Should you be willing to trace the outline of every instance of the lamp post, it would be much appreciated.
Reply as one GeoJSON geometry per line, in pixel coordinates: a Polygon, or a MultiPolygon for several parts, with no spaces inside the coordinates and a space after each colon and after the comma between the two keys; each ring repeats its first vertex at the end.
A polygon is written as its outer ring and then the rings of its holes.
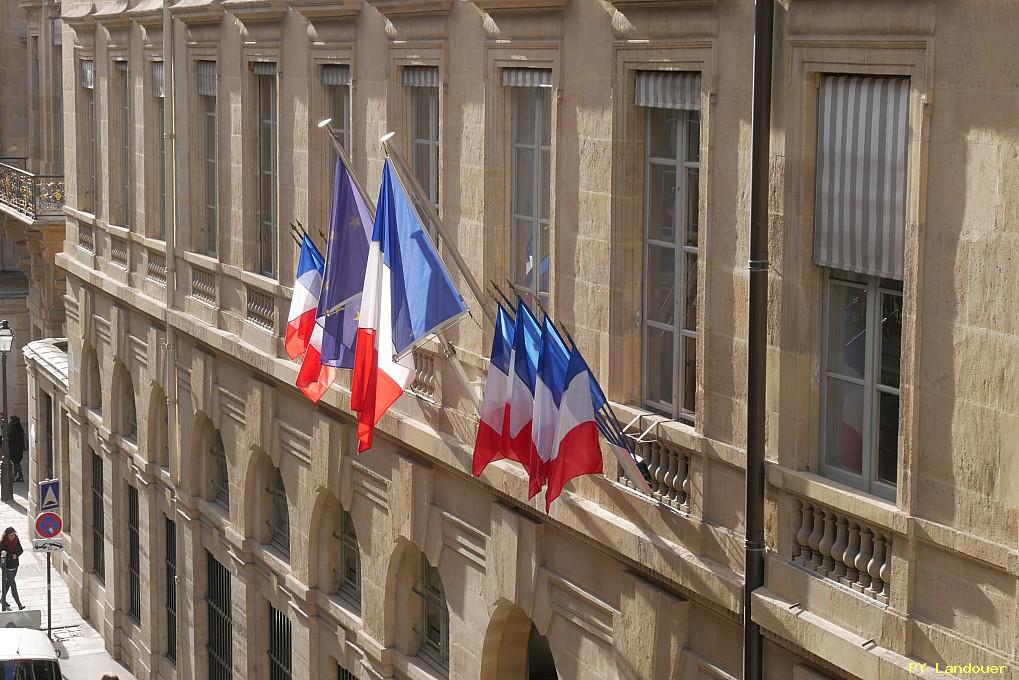
{"type": "Polygon", "coordinates": [[[7,429],[9,417],[8,408],[7,369],[7,354],[12,350],[14,342],[14,335],[7,320],[0,320],[0,371],[2,375],[2,405],[3,409],[2,428],[3,440],[2,459],[0,459],[0,501],[13,501],[13,466],[9,456],[9,443],[7,435],[7,429]]]}

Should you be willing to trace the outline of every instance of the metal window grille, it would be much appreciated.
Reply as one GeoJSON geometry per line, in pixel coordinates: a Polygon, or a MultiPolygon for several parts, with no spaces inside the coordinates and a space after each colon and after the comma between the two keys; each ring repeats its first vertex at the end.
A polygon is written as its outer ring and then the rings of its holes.
{"type": "Polygon", "coordinates": [[[270,604],[269,608],[270,628],[269,632],[270,636],[268,654],[270,670],[270,680],[292,680],[292,630],[291,623],[285,614],[276,609],[270,604]]]}
{"type": "Polygon", "coordinates": [[[338,671],[337,676],[338,680],[358,680],[356,676],[350,671],[343,667],[338,664],[337,667],[338,671]]]}
{"type": "Polygon", "coordinates": [[[138,491],[133,485],[128,485],[128,526],[129,548],[129,614],[136,622],[140,622],[141,605],[140,584],[140,550],[139,527],[139,502],[138,491]]]}
{"type": "Polygon", "coordinates": [[[413,86],[408,89],[411,101],[412,153],[412,162],[415,175],[418,181],[428,194],[429,200],[438,211],[439,201],[439,130],[438,87],[413,86]]]}
{"type": "Polygon", "coordinates": [[[223,507],[228,510],[230,502],[228,471],[224,445],[221,433],[217,430],[215,445],[211,453],[212,453],[215,468],[214,472],[215,476],[214,482],[215,486],[215,500],[223,507]]]}
{"type": "Polygon", "coordinates": [[[449,615],[443,587],[437,570],[422,557],[421,589],[420,593],[422,610],[421,615],[421,640],[420,653],[443,668],[448,667],[449,657],[449,615]]]}
{"type": "Polygon", "coordinates": [[[45,461],[47,478],[53,478],[53,457],[54,453],[53,440],[53,434],[56,426],[54,420],[53,401],[51,396],[47,393],[43,391],[44,414],[46,431],[45,432],[45,461]]]}
{"type": "Polygon", "coordinates": [[[233,634],[232,626],[231,573],[213,557],[211,553],[207,553],[207,564],[208,588],[206,597],[208,617],[208,639],[207,643],[208,663],[208,680],[233,680],[232,654],[233,634]]]}
{"type": "MultiPolygon", "coordinates": [[[[542,86],[522,86],[513,81],[512,90],[512,275],[515,284],[537,296],[545,303],[549,303],[550,269],[550,203],[551,189],[550,166],[551,140],[551,88],[542,86]]],[[[504,76],[509,69],[503,69],[504,76]]]]}
{"type": "Polygon", "coordinates": [[[259,214],[258,265],[260,274],[272,277],[276,276],[277,200],[277,82],[275,72],[275,64],[255,63],[255,74],[257,94],[258,136],[258,208],[259,214]],[[272,70],[266,73],[268,66],[272,66],[272,70]]]}
{"type": "Polygon", "coordinates": [[[825,294],[824,321],[825,337],[822,346],[822,472],[828,477],[892,501],[896,500],[901,349],[902,297],[902,282],[829,269],[825,294]]]}
{"type": "Polygon", "coordinates": [[[117,204],[117,219],[119,224],[126,227],[130,227],[130,217],[131,143],[131,126],[133,122],[131,114],[130,97],[130,81],[127,61],[115,61],[116,86],[117,90],[116,99],[119,106],[120,148],[119,169],[119,194],[117,204]]]}
{"type": "Polygon", "coordinates": [[[270,491],[272,499],[271,528],[272,532],[271,539],[271,544],[285,553],[289,555],[290,547],[290,533],[289,514],[287,502],[287,497],[281,474],[278,468],[273,468],[273,479],[270,491]]]}
{"type": "Polygon", "coordinates": [[[644,405],[648,408],[692,424],[696,410],[697,291],[698,277],[700,116],[698,112],[648,107],[646,119],[644,221],[643,378],[644,405]]]}
{"type": "Polygon", "coordinates": [[[92,477],[91,481],[92,503],[92,570],[101,582],[105,583],[104,534],[104,491],[103,470],[104,466],[103,459],[93,451],[91,452],[92,458],[92,477]]]}
{"type": "Polygon", "coordinates": [[[340,592],[347,595],[357,604],[358,609],[360,609],[361,588],[360,583],[360,560],[359,547],[355,530],[350,513],[345,511],[341,510],[340,527],[340,560],[341,564],[340,583],[340,592]]]}
{"type": "Polygon", "coordinates": [[[177,626],[176,603],[176,530],[175,521],[165,516],[165,605],[166,627],[166,656],[171,662],[175,662],[177,657],[177,626]]]}

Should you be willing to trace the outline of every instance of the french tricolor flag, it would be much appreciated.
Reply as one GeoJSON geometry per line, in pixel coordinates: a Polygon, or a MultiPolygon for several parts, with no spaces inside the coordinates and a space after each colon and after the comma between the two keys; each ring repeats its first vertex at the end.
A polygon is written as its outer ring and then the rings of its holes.
{"type": "Polygon", "coordinates": [[[514,325],[508,313],[499,305],[496,320],[488,373],[480,411],[480,420],[473,457],[472,468],[474,476],[480,476],[488,463],[505,457],[506,440],[504,434],[507,429],[507,394],[510,382],[514,325]]]}
{"type": "Polygon", "coordinates": [[[562,396],[559,409],[559,418],[550,460],[546,463],[547,485],[545,496],[547,512],[552,503],[561,493],[566,482],[580,475],[602,473],[603,465],[592,395],[593,377],[578,350],[574,348],[571,353],[566,375],[566,388],[562,396]]]}
{"type": "Polygon", "coordinates": [[[467,310],[448,273],[424,229],[417,211],[387,159],[384,168],[365,274],[358,325],[351,393],[351,408],[358,412],[358,451],[362,452],[372,447],[374,428],[384,414],[414,380],[415,370],[412,350],[420,344],[467,315],[467,310]]]}
{"type": "Polygon", "coordinates": [[[529,488],[529,497],[533,498],[540,490],[547,478],[547,466],[553,455],[557,428],[560,417],[559,411],[563,393],[567,386],[566,375],[570,358],[570,353],[549,317],[545,316],[542,321],[541,344],[537,365],[531,437],[540,466],[538,478],[531,478],[529,488]]]}
{"type": "Polygon", "coordinates": [[[534,412],[534,399],[537,377],[537,369],[541,340],[541,329],[533,314],[524,302],[518,298],[507,405],[508,412],[507,445],[506,457],[521,463],[528,472],[531,491],[541,480],[541,464],[531,434],[534,412]]]}
{"type": "Polygon", "coordinates": [[[308,350],[316,324],[318,303],[322,288],[324,265],[324,259],[306,233],[302,238],[292,301],[289,312],[285,335],[285,349],[291,359],[296,359],[308,350]]]}
{"type": "Polygon", "coordinates": [[[335,380],[336,368],[321,364],[321,357],[323,338],[323,318],[319,318],[316,323],[295,384],[310,401],[317,403],[325,392],[335,380]]]}

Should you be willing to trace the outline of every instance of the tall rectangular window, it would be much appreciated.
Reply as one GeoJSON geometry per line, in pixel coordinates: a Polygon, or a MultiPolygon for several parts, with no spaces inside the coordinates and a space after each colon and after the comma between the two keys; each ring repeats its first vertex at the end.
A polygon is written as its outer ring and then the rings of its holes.
{"type": "Polygon", "coordinates": [[[908,78],[832,75],[822,77],[819,95],[814,240],[814,262],[826,268],[822,349],[822,440],[821,470],[826,476],[895,502],[896,496],[898,453],[902,309],[909,82],[908,78]]]}
{"type": "Polygon", "coordinates": [[[279,468],[273,468],[273,480],[271,489],[272,505],[271,527],[272,533],[270,543],[289,556],[290,548],[290,534],[289,515],[286,492],[279,468]]]}
{"type": "Polygon", "coordinates": [[[82,198],[81,206],[84,211],[97,214],[99,210],[99,205],[96,163],[97,146],[94,60],[89,59],[79,61],[80,71],[82,122],[82,142],[83,160],[82,167],[83,181],[80,186],[82,198]]]}
{"type": "MultiPolygon", "coordinates": [[[[348,65],[338,64],[324,64],[321,68],[321,82],[323,87],[325,102],[325,116],[331,119],[330,124],[338,134],[343,148],[349,151],[350,115],[350,70],[348,65]]],[[[334,149],[330,143],[329,162],[330,173],[335,165],[336,153],[334,149]]]]}
{"type": "Polygon", "coordinates": [[[420,653],[442,667],[447,669],[449,661],[449,613],[442,583],[437,569],[433,567],[421,556],[422,571],[421,576],[421,598],[422,608],[420,653]]]}
{"type": "Polygon", "coordinates": [[[165,601],[166,639],[166,656],[171,662],[175,662],[177,651],[176,583],[177,579],[176,558],[176,529],[175,522],[168,517],[164,517],[165,529],[165,601]]]}
{"type": "Polygon", "coordinates": [[[268,654],[270,675],[270,680],[292,680],[292,628],[291,623],[284,613],[276,609],[270,603],[269,608],[269,643],[268,654]]]}
{"type": "Polygon", "coordinates": [[[127,61],[114,61],[114,81],[115,95],[110,97],[116,108],[116,120],[118,130],[116,148],[118,152],[117,171],[116,202],[116,214],[114,218],[118,224],[126,227],[130,226],[131,130],[133,124],[130,102],[130,81],[127,61]]]}
{"type": "Polygon", "coordinates": [[[208,671],[208,680],[233,680],[232,651],[233,637],[232,622],[231,573],[209,553],[207,553],[207,576],[208,580],[206,597],[208,625],[207,639],[208,671]]]}
{"type": "Polygon", "coordinates": [[[340,510],[340,592],[347,594],[360,610],[361,587],[360,582],[360,554],[356,533],[350,513],[346,511],[340,510]]]}
{"type": "Polygon", "coordinates": [[[165,239],[166,229],[166,202],[167,188],[165,124],[166,119],[165,104],[165,90],[164,63],[160,61],[152,62],[152,71],[153,97],[156,115],[156,126],[153,131],[155,146],[158,151],[158,157],[159,197],[160,195],[158,220],[159,226],[159,238],[165,239]]]}
{"type": "Polygon", "coordinates": [[[92,474],[91,483],[92,509],[92,571],[98,578],[100,582],[105,582],[104,535],[104,500],[103,459],[93,451],[91,452],[92,474]]]}
{"type": "Polygon", "coordinates": [[[514,284],[548,304],[550,285],[550,214],[551,180],[550,173],[552,100],[551,71],[540,69],[507,69],[502,70],[503,85],[512,87],[512,277],[514,284]]]}
{"type": "Polygon", "coordinates": [[[692,425],[696,410],[696,368],[699,229],[700,77],[697,73],[637,71],[635,104],[645,109],[644,225],[643,346],[643,402],[646,407],[692,425]]]}
{"type": "Polygon", "coordinates": [[[255,79],[257,103],[258,183],[258,221],[259,227],[258,250],[258,270],[262,275],[276,277],[278,203],[277,168],[278,137],[277,112],[277,86],[276,63],[256,62],[252,65],[255,79]]]}
{"type": "Polygon", "coordinates": [[[45,430],[45,470],[47,478],[53,478],[53,458],[54,452],[53,437],[55,426],[54,418],[53,401],[52,397],[46,392],[41,392],[44,410],[45,430]]]}
{"type": "Polygon", "coordinates": [[[197,61],[197,85],[200,114],[202,185],[202,212],[200,218],[199,246],[206,255],[216,256],[218,248],[218,176],[217,172],[218,154],[217,91],[216,61],[197,61]]]}
{"type": "Polygon", "coordinates": [[[439,76],[437,67],[421,66],[408,66],[403,69],[403,83],[409,89],[412,142],[412,165],[416,179],[426,193],[433,206],[438,210],[439,200],[439,76]]]}
{"type": "Polygon", "coordinates": [[[129,614],[136,622],[140,622],[141,605],[140,584],[140,548],[139,525],[139,500],[137,488],[128,484],[128,527],[129,549],[129,614]]]}

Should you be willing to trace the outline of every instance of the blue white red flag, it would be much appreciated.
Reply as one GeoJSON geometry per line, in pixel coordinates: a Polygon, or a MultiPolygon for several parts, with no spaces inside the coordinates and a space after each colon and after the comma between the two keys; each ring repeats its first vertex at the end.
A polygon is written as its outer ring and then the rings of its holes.
{"type": "Polygon", "coordinates": [[[314,328],[309,346],[306,352],[295,384],[310,401],[317,402],[335,380],[336,371],[334,367],[323,365],[321,361],[321,352],[323,331],[321,318],[314,328]]]}
{"type": "Polygon", "coordinates": [[[537,369],[541,339],[541,328],[526,304],[518,298],[507,405],[508,411],[508,421],[506,457],[520,462],[528,472],[532,485],[541,481],[540,460],[531,437],[537,369]]]}
{"type": "Polygon", "coordinates": [[[382,416],[412,382],[415,374],[412,349],[432,334],[437,333],[466,314],[466,308],[422,226],[418,214],[387,160],[383,168],[382,181],[365,273],[356,344],[356,353],[350,406],[359,413],[358,439],[360,453],[371,447],[374,428],[382,416]]]}
{"type": "Polygon", "coordinates": [[[566,387],[560,403],[559,416],[551,458],[546,464],[547,486],[545,495],[547,512],[552,503],[561,493],[566,482],[580,475],[602,473],[603,465],[591,389],[593,377],[579,352],[575,348],[571,353],[566,376],[566,387]]]}
{"type": "Polygon", "coordinates": [[[508,428],[507,396],[510,380],[514,326],[513,321],[500,304],[496,319],[487,379],[480,409],[480,420],[473,457],[472,472],[479,477],[488,463],[505,457],[506,443],[505,433],[508,428]]]}
{"type": "Polygon", "coordinates": [[[324,263],[322,256],[306,234],[302,237],[293,294],[285,334],[285,348],[291,359],[296,359],[307,351],[316,323],[316,313],[322,288],[324,263]]]}
{"type": "Polygon", "coordinates": [[[545,469],[553,453],[561,399],[566,386],[566,376],[570,354],[550,319],[546,316],[542,322],[541,345],[537,364],[531,437],[537,455],[540,460],[540,476],[530,480],[529,497],[536,495],[545,481],[547,475],[545,469]]]}
{"type": "Polygon", "coordinates": [[[326,365],[343,368],[353,368],[354,346],[356,341],[359,298],[364,282],[373,221],[363,198],[339,155],[337,155],[333,185],[329,234],[327,241],[326,264],[321,296],[318,306],[318,317],[323,320],[322,362],[326,365]],[[342,305],[341,311],[331,311],[342,305]]]}

